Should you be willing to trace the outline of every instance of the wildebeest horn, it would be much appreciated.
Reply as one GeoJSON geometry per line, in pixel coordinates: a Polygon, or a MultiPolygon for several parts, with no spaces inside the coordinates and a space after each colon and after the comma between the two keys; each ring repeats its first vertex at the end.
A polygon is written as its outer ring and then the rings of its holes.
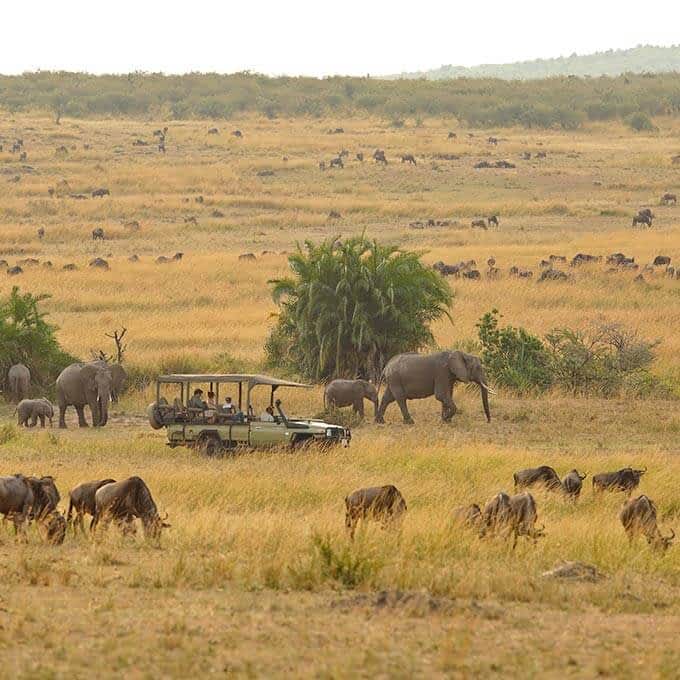
{"type": "Polygon", "coordinates": [[[675,533],[674,529],[670,528],[671,533],[667,538],[666,540],[671,541],[675,538],[675,533]]]}
{"type": "Polygon", "coordinates": [[[581,476],[580,474],[578,475],[581,480],[584,480],[587,476],[588,473],[585,473],[581,476]]]}
{"type": "Polygon", "coordinates": [[[488,393],[494,395],[496,394],[495,390],[494,390],[484,383],[482,382],[481,381],[480,386],[487,390],[488,393]]]}
{"type": "Polygon", "coordinates": [[[165,514],[165,515],[162,519],[163,521],[167,520],[169,516],[167,510],[165,514]]]}

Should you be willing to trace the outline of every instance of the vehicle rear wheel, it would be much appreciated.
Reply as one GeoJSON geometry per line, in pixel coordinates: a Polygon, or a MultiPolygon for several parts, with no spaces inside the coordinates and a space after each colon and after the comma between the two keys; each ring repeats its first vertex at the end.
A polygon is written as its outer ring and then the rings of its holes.
{"type": "Polygon", "coordinates": [[[224,447],[218,436],[214,434],[207,434],[200,438],[197,443],[197,448],[201,454],[207,457],[218,457],[224,454],[224,447]]]}

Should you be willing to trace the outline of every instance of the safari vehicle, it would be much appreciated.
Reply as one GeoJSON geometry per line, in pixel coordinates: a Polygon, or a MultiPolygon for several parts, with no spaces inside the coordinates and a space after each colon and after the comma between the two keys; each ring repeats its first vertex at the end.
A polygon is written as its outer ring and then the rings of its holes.
{"type": "Polygon", "coordinates": [[[237,374],[173,374],[159,376],[156,381],[156,401],[148,407],[147,412],[152,429],[166,428],[169,447],[186,446],[197,448],[207,455],[214,456],[239,447],[261,448],[286,445],[292,447],[314,444],[329,445],[341,444],[347,447],[351,438],[351,431],[344,427],[309,418],[290,417],[283,411],[281,400],[273,398],[279,388],[307,388],[311,386],[261,375],[237,374]],[[261,386],[269,388],[269,403],[273,416],[271,420],[263,420],[254,410],[252,400],[254,390],[261,386]],[[191,395],[194,388],[207,385],[215,395],[216,407],[198,408],[190,406],[191,395]],[[233,403],[234,411],[229,413],[220,403],[220,386],[231,385],[237,396],[233,403]],[[172,385],[177,395],[170,403],[163,393],[172,391],[172,385]]]}

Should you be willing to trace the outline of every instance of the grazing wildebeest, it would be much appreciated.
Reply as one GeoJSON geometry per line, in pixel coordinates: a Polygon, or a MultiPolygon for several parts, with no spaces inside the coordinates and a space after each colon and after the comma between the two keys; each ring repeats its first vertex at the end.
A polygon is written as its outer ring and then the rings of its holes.
{"type": "Polygon", "coordinates": [[[572,259],[569,265],[573,267],[588,263],[600,262],[602,260],[602,256],[596,256],[588,254],[582,253],[577,253],[572,259]]]}
{"type": "Polygon", "coordinates": [[[492,279],[497,279],[501,277],[501,272],[500,268],[492,266],[490,266],[487,271],[486,274],[487,278],[492,279]]]}
{"type": "Polygon", "coordinates": [[[374,152],[373,157],[376,162],[379,162],[385,164],[383,165],[387,165],[387,160],[385,155],[385,151],[380,149],[376,149],[374,152]]]}
{"type": "Polygon", "coordinates": [[[93,198],[96,197],[102,197],[107,195],[111,195],[109,189],[105,188],[101,188],[93,190],[91,194],[93,198]]]}
{"type": "Polygon", "coordinates": [[[619,517],[631,543],[637,534],[643,534],[649,544],[653,549],[665,551],[670,547],[675,536],[673,528],[668,536],[663,536],[657,525],[657,509],[655,503],[644,494],[634,499],[628,500],[624,505],[620,513],[619,517]]]}
{"type": "Polygon", "coordinates": [[[449,139],[453,139],[457,138],[457,134],[449,130],[447,138],[449,139]]]}
{"type": "Polygon", "coordinates": [[[256,257],[254,253],[245,253],[240,255],[239,255],[238,259],[241,261],[255,261],[256,257]]]}
{"type": "Polygon", "coordinates": [[[335,210],[331,210],[328,215],[329,220],[330,219],[340,219],[343,217],[342,216],[339,212],[335,210]]]}
{"type": "Polygon", "coordinates": [[[90,261],[88,265],[89,267],[102,269],[108,271],[110,268],[108,263],[105,259],[100,257],[97,257],[90,261]]]}
{"type": "Polygon", "coordinates": [[[77,270],[77,266],[73,263],[67,263],[61,268],[65,271],[75,271],[77,270]]]}
{"type": "Polygon", "coordinates": [[[97,490],[106,484],[115,483],[116,479],[103,479],[82,483],[70,491],[69,498],[69,504],[66,519],[69,525],[72,521],[72,512],[75,511],[74,528],[77,526],[84,532],[84,527],[83,518],[86,513],[94,517],[95,511],[95,495],[97,490]]]}
{"type": "Polygon", "coordinates": [[[233,137],[241,138],[243,137],[243,133],[239,130],[235,130],[231,133],[233,137]]]}
{"type": "Polygon", "coordinates": [[[319,168],[322,172],[323,171],[326,169],[326,165],[325,161],[320,161],[319,164],[319,168]]]}
{"type": "Polygon", "coordinates": [[[95,491],[95,512],[89,529],[94,532],[100,523],[106,525],[113,520],[124,533],[130,532],[135,518],[140,518],[147,538],[159,538],[162,529],[171,526],[164,522],[159,515],[156,504],[146,483],[140,477],[134,476],[125,480],[104,485],[95,491]]]}
{"type": "Polygon", "coordinates": [[[338,157],[331,159],[329,163],[329,167],[331,168],[336,167],[340,168],[344,168],[344,165],[342,157],[338,156],[338,157]]]}
{"type": "Polygon", "coordinates": [[[566,273],[555,269],[550,268],[543,270],[538,279],[538,282],[543,282],[548,280],[559,281],[564,281],[569,279],[570,275],[566,273]]]}
{"type": "Polygon", "coordinates": [[[532,278],[534,273],[530,270],[520,268],[516,266],[512,266],[509,270],[509,274],[516,277],[521,278],[532,278]]]}
{"type": "Polygon", "coordinates": [[[23,273],[23,269],[20,266],[16,265],[12,267],[7,269],[7,274],[10,276],[14,276],[19,275],[23,273]]]}
{"type": "Polygon", "coordinates": [[[364,156],[363,152],[358,152],[356,155],[356,160],[362,162],[364,161],[364,156]]]}
{"type": "Polygon", "coordinates": [[[210,135],[215,135],[219,134],[219,132],[218,128],[214,127],[209,129],[207,134],[210,135]]]}
{"type": "Polygon", "coordinates": [[[677,198],[676,194],[669,193],[665,193],[662,197],[661,200],[661,204],[668,205],[673,204],[674,206],[677,202],[677,198]]]}
{"type": "Polygon", "coordinates": [[[402,163],[407,162],[414,165],[417,165],[416,160],[413,154],[402,154],[401,157],[401,161],[402,163]]]}
{"type": "Polygon", "coordinates": [[[494,137],[490,136],[491,137],[488,137],[487,141],[489,144],[496,145],[498,144],[498,139],[494,137]]]}
{"type": "Polygon", "coordinates": [[[582,487],[582,481],[587,477],[587,473],[582,475],[575,469],[573,469],[562,479],[562,489],[566,495],[576,499],[579,497],[582,487]]]}
{"type": "Polygon", "coordinates": [[[625,492],[630,496],[632,492],[639,484],[641,476],[645,474],[647,468],[641,470],[628,467],[614,472],[601,473],[594,475],[592,479],[593,491],[599,492],[604,490],[625,492]]]}
{"type": "Polygon", "coordinates": [[[492,215],[487,218],[489,228],[492,224],[496,227],[499,227],[499,219],[497,215],[492,215]]]}
{"type": "Polygon", "coordinates": [[[482,512],[480,532],[480,538],[489,532],[494,533],[500,529],[507,525],[510,513],[510,497],[506,492],[501,492],[486,503],[482,512]]]}
{"type": "Polygon", "coordinates": [[[462,506],[455,509],[453,515],[454,520],[456,523],[475,528],[481,524],[482,520],[482,515],[480,507],[475,503],[466,506],[462,506]]]}
{"type": "Polygon", "coordinates": [[[41,240],[43,239],[45,235],[45,231],[44,227],[39,227],[37,231],[38,238],[41,240]]]}
{"type": "Polygon", "coordinates": [[[666,266],[670,265],[671,260],[671,256],[665,256],[659,255],[655,257],[653,262],[653,266],[666,266]]]}
{"type": "Polygon", "coordinates": [[[513,550],[516,546],[517,540],[519,536],[525,536],[532,539],[536,543],[538,537],[542,536],[544,527],[536,529],[537,514],[536,503],[532,495],[525,491],[524,493],[512,496],[509,500],[509,522],[510,528],[513,534],[513,550]]]}
{"type": "Polygon", "coordinates": [[[475,269],[471,269],[473,270],[464,271],[462,275],[463,275],[463,278],[471,279],[473,280],[477,280],[481,279],[481,275],[479,271],[475,269]]]}
{"type": "Polygon", "coordinates": [[[628,260],[634,261],[634,258],[627,258],[622,252],[616,252],[618,253],[613,253],[606,257],[606,264],[619,265],[628,260]]]}
{"type": "Polygon", "coordinates": [[[520,470],[514,473],[513,477],[516,492],[522,488],[530,487],[536,485],[541,485],[551,490],[555,490],[561,488],[561,481],[555,470],[549,466],[538,466],[540,467],[520,470]]]}
{"type": "Polygon", "coordinates": [[[472,220],[471,224],[471,228],[481,228],[485,230],[487,229],[487,224],[485,220],[483,219],[475,219],[477,220],[472,220]]]}
{"type": "Polygon", "coordinates": [[[644,224],[651,228],[652,224],[652,217],[646,214],[639,213],[639,214],[633,217],[632,222],[632,226],[635,226],[639,224],[644,224]]]}
{"type": "Polygon", "coordinates": [[[33,503],[31,509],[31,517],[35,519],[40,519],[56,511],[60,499],[60,495],[52,476],[44,476],[39,478],[33,477],[26,478],[31,485],[34,496],[33,503]]]}
{"type": "Polygon", "coordinates": [[[20,474],[16,474],[11,476],[0,477],[0,512],[6,519],[10,519],[13,523],[15,528],[15,532],[24,531],[27,524],[30,518],[35,499],[32,483],[24,476],[20,474]]]}
{"type": "Polygon", "coordinates": [[[356,526],[361,519],[373,519],[382,523],[385,528],[391,521],[396,520],[407,510],[407,504],[401,492],[393,485],[378,486],[356,490],[345,498],[346,513],[345,524],[350,534],[350,538],[354,538],[356,526]]]}
{"type": "Polygon", "coordinates": [[[552,262],[560,262],[565,263],[567,262],[567,258],[566,256],[556,255],[551,254],[548,259],[552,262]]]}

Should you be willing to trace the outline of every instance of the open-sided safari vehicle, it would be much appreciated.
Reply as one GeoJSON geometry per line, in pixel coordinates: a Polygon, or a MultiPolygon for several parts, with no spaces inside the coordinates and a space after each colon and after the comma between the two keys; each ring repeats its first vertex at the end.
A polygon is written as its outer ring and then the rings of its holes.
{"type": "Polygon", "coordinates": [[[350,429],[309,418],[288,417],[284,411],[280,399],[273,399],[278,388],[307,388],[311,386],[261,375],[237,374],[172,374],[159,376],[156,382],[156,401],[147,408],[150,425],[155,429],[166,427],[169,447],[184,446],[197,447],[207,455],[217,455],[237,447],[260,448],[285,445],[293,447],[315,443],[326,445],[337,444],[348,445],[351,437],[350,429]],[[258,415],[254,409],[252,401],[253,391],[261,385],[269,388],[268,408],[258,415]],[[229,407],[220,401],[220,387],[230,383],[238,396],[229,407]],[[209,402],[202,402],[202,395],[192,394],[204,386],[209,386],[209,390],[214,396],[209,402]],[[175,395],[169,400],[165,393],[174,391],[175,395]]]}

